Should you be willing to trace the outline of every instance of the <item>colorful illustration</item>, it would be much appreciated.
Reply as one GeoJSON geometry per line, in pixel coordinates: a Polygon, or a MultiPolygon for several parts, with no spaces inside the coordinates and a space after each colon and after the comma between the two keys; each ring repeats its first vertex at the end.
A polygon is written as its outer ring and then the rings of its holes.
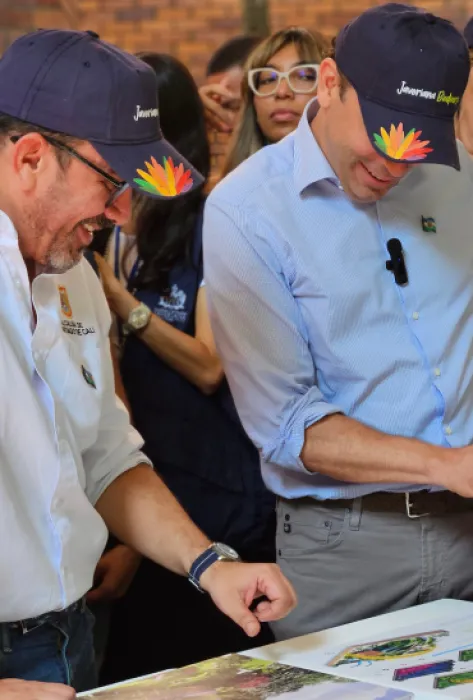
{"type": "Polygon", "coordinates": [[[347,648],[326,664],[330,667],[336,667],[345,664],[353,664],[364,661],[374,662],[379,661],[393,661],[404,658],[430,653],[436,649],[438,638],[449,635],[444,629],[431,632],[408,636],[399,637],[395,638],[355,645],[347,648]]]}
{"type": "Polygon", "coordinates": [[[384,127],[381,127],[380,134],[374,133],[373,136],[376,146],[386,155],[394,160],[405,161],[414,161],[423,160],[433,149],[427,147],[431,141],[426,140],[422,141],[418,140],[423,132],[412,129],[405,135],[403,123],[399,123],[397,127],[393,124],[391,124],[389,135],[384,127]]]}
{"type": "Polygon", "coordinates": [[[469,671],[435,678],[434,684],[434,688],[439,689],[445,689],[454,687],[465,684],[473,683],[473,671],[469,671]]]}
{"type": "Polygon", "coordinates": [[[465,649],[459,652],[459,661],[466,662],[473,661],[473,648],[468,648],[470,649],[465,649]]]}
{"type": "Polygon", "coordinates": [[[180,669],[81,695],[82,699],[100,700],[226,700],[412,700],[413,695],[403,690],[385,688],[367,683],[339,678],[316,672],[247,657],[235,654],[207,661],[180,669]]]}
{"type": "Polygon", "coordinates": [[[395,671],[393,677],[393,681],[403,681],[430,675],[451,672],[454,667],[454,660],[446,660],[437,662],[397,669],[395,671]]]}
{"type": "Polygon", "coordinates": [[[165,197],[173,197],[188,191],[192,187],[193,183],[190,170],[184,170],[184,166],[181,162],[179,166],[175,166],[171,157],[167,158],[163,157],[163,165],[159,164],[154,157],[151,157],[151,163],[145,162],[148,172],[137,168],[137,172],[142,178],[135,178],[134,181],[143,191],[153,194],[159,194],[165,197]]]}

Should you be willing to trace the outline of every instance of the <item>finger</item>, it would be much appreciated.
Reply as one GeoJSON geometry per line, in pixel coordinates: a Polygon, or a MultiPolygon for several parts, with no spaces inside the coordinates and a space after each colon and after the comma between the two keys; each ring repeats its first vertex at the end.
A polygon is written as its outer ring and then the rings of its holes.
{"type": "Polygon", "coordinates": [[[113,597],[113,590],[111,586],[106,582],[102,582],[100,585],[94,588],[89,591],[86,598],[87,602],[94,603],[102,601],[110,601],[113,597]]]}
{"type": "Polygon", "coordinates": [[[30,700],[72,700],[76,697],[76,693],[74,689],[65,685],[57,683],[50,683],[30,681],[19,681],[15,680],[15,692],[14,697],[17,697],[18,690],[18,697],[32,698],[30,700]]]}
{"type": "Polygon", "coordinates": [[[257,608],[257,617],[263,621],[271,621],[280,619],[288,614],[297,605],[297,598],[294,589],[287,579],[283,576],[277,567],[271,567],[266,575],[259,578],[258,585],[259,590],[266,596],[267,600],[260,603],[257,608]]]}
{"type": "Polygon", "coordinates": [[[255,637],[260,631],[261,627],[257,618],[249,609],[247,604],[241,599],[237,593],[234,593],[231,599],[227,599],[224,606],[220,609],[237,624],[242,628],[249,637],[255,637]]]}
{"type": "Polygon", "coordinates": [[[232,111],[222,106],[212,99],[209,99],[204,102],[208,115],[212,117],[213,119],[217,119],[224,124],[231,127],[233,126],[235,118],[235,113],[232,111]]]}
{"type": "MultiPolygon", "coordinates": [[[[63,685],[55,683],[51,684],[47,683],[41,683],[42,689],[45,693],[44,700],[65,700],[72,700],[76,697],[76,693],[74,689],[68,686],[63,685]]],[[[41,694],[41,700],[43,697],[41,694]]]]}
{"type": "Polygon", "coordinates": [[[259,620],[264,620],[264,618],[265,614],[269,614],[271,610],[271,605],[269,601],[261,601],[256,607],[254,611],[259,620]]]}
{"type": "Polygon", "coordinates": [[[221,133],[231,134],[232,130],[232,127],[225,123],[213,117],[208,120],[209,126],[213,129],[221,133]]]}
{"type": "Polygon", "coordinates": [[[230,100],[238,99],[239,95],[222,84],[213,84],[204,86],[199,90],[201,98],[205,98],[211,96],[217,96],[229,99],[230,100]]]}

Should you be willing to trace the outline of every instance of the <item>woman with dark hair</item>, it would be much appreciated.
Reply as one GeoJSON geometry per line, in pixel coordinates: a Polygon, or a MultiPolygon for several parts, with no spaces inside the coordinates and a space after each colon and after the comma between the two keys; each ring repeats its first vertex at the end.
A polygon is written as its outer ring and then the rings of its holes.
{"type": "MultiPolygon", "coordinates": [[[[202,258],[202,220],[205,184],[184,196],[148,201],[135,196],[132,222],[122,231],[115,229],[107,247],[106,260],[97,254],[98,266],[110,307],[117,320],[121,373],[134,423],[146,442],[144,448],[159,473],[193,519],[213,541],[223,541],[236,549],[245,561],[274,561],[275,530],[274,499],[262,483],[257,452],[240,424],[215,346],[206,305],[202,258]],[[138,324],[132,313],[140,305],[138,324]]],[[[235,624],[214,609],[211,601],[182,578],[144,560],[125,597],[117,602],[113,615],[108,653],[103,669],[102,682],[111,682],[247,648],[248,640],[235,624]]],[[[207,179],[210,163],[203,108],[196,85],[188,70],[178,60],[163,54],[140,54],[141,58],[155,69],[159,86],[160,119],[164,135],[207,179]]],[[[175,192],[186,178],[178,163],[150,163],[148,167],[162,183],[163,191],[175,192]]],[[[252,644],[259,645],[273,640],[267,626],[252,644]]]]}

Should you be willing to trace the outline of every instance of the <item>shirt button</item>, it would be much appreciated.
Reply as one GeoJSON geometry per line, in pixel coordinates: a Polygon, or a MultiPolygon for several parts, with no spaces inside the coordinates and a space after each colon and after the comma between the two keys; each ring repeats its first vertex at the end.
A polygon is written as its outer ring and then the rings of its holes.
{"type": "Polygon", "coordinates": [[[21,286],[21,282],[19,278],[16,277],[15,279],[15,283],[16,287],[20,287],[21,286]]]}
{"type": "Polygon", "coordinates": [[[445,432],[447,435],[451,435],[453,431],[452,432],[452,428],[450,426],[446,426],[445,431],[445,432]]]}
{"type": "Polygon", "coordinates": [[[434,372],[435,376],[440,377],[441,375],[441,370],[439,368],[435,368],[434,372]]]}
{"type": "Polygon", "coordinates": [[[413,320],[418,320],[419,318],[419,314],[418,312],[414,312],[412,315],[413,320]]]}

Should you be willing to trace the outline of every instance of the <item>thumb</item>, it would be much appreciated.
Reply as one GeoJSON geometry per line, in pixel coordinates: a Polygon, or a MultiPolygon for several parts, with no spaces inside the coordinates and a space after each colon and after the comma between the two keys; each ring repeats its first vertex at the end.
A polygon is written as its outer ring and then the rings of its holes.
{"type": "MultiPolygon", "coordinates": [[[[235,593],[231,600],[227,599],[225,608],[221,608],[232,620],[242,628],[249,637],[254,637],[259,633],[261,628],[260,623],[257,618],[241,598],[235,593]]],[[[251,596],[252,601],[253,596],[251,596]]]]}

